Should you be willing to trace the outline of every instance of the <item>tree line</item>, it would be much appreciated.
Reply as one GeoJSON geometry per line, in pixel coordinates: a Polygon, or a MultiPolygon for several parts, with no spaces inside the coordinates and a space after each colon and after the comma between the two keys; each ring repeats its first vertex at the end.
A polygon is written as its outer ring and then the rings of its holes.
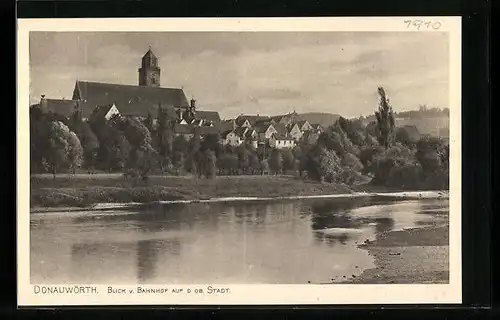
{"type": "Polygon", "coordinates": [[[437,137],[422,136],[416,139],[403,129],[395,127],[393,110],[383,88],[378,88],[379,106],[374,115],[376,120],[366,126],[360,119],[350,120],[341,117],[321,134],[312,134],[299,141],[293,149],[275,149],[267,145],[259,145],[258,149],[246,144],[235,147],[220,144],[219,135],[211,134],[201,137],[196,135],[190,140],[174,134],[174,121],[164,109],[159,109],[154,126],[153,116],[149,115],[144,121],[135,118],[115,116],[108,120],[86,122],[76,113],[69,119],[53,113],[44,113],[35,107],[30,110],[31,173],[43,173],[76,172],[76,170],[115,172],[122,172],[128,177],[147,179],[150,174],[173,175],[193,175],[199,177],[212,178],[217,175],[268,174],[296,174],[308,179],[329,182],[354,184],[369,180],[376,184],[409,188],[446,188],[448,184],[448,166],[449,150],[448,143],[437,137]]]}

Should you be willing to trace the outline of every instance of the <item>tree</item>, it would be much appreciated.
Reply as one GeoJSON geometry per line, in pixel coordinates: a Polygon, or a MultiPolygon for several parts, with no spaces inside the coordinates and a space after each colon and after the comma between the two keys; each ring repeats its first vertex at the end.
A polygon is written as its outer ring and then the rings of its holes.
{"type": "Polygon", "coordinates": [[[131,147],[123,132],[114,127],[105,124],[98,132],[99,145],[98,158],[98,163],[102,169],[104,169],[110,172],[116,170],[120,170],[124,168],[130,152],[131,147]]]}
{"type": "Polygon", "coordinates": [[[258,156],[255,152],[251,152],[249,158],[249,166],[251,170],[252,174],[254,174],[260,170],[261,168],[261,164],[259,160],[258,156]]]}
{"type": "Polygon", "coordinates": [[[178,152],[184,154],[182,155],[186,155],[188,152],[188,141],[184,138],[185,137],[181,135],[176,137],[175,137],[173,141],[173,152],[178,152]]]}
{"type": "Polygon", "coordinates": [[[39,172],[44,172],[46,168],[44,166],[45,156],[48,149],[49,148],[48,143],[49,142],[48,135],[50,128],[51,122],[46,119],[41,111],[39,107],[31,107],[30,110],[30,170],[32,173],[39,172]]]}
{"type": "Polygon", "coordinates": [[[132,148],[133,147],[151,146],[152,140],[150,131],[147,128],[142,122],[135,118],[131,117],[117,117],[111,122],[112,126],[122,131],[130,144],[132,148]]]}
{"type": "Polygon", "coordinates": [[[144,124],[147,129],[151,132],[153,131],[153,124],[154,120],[152,115],[149,111],[145,120],[144,118],[144,124]]]}
{"type": "Polygon", "coordinates": [[[236,153],[238,157],[238,166],[240,173],[245,173],[249,167],[250,165],[250,154],[249,150],[244,146],[246,145],[241,145],[236,148],[236,153]]]}
{"type": "Polygon", "coordinates": [[[57,172],[66,169],[74,170],[81,165],[83,151],[79,140],[75,133],[69,130],[69,128],[64,124],[58,121],[51,121],[48,136],[48,141],[45,159],[54,178],[57,172]]]}
{"type": "Polygon", "coordinates": [[[166,109],[160,107],[158,110],[158,125],[155,131],[155,144],[159,159],[160,170],[163,175],[165,168],[169,164],[174,162],[172,158],[172,154],[174,149],[174,121],[168,117],[168,114],[166,109]]]}
{"type": "Polygon", "coordinates": [[[269,167],[274,174],[279,174],[282,172],[283,168],[283,158],[280,151],[276,149],[271,152],[271,154],[269,158],[269,167]]]}
{"type": "Polygon", "coordinates": [[[264,174],[268,174],[270,170],[269,161],[268,159],[263,159],[260,164],[261,168],[261,173],[264,174]]]}
{"type": "Polygon", "coordinates": [[[346,152],[357,153],[352,143],[349,139],[346,134],[343,130],[338,120],[334,125],[330,126],[326,131],[321,134],[318,140],[317,144],[326,149],[335,151],[338,155],[342,156],[346,152]]]}
{"type": "Polygon", "coordinates": [[[379,101],[379,107],[375,114],[377,121],[377,135],[379,143],[386,149],[390,148],[393,133],[395,125],[393,111],[389,100],[386,96],[385,91],[383,87],[378,87],[379,101]]]}
{"type": "Polygon", "coordinates": [[[354,171],[355,172],[360,172],[363,168],[363,166],[359,158],[354,155],[355,154],[349,153],[345,153],[341,161],[342,166],[349,169],[354,171]]]}
{"type": "Polygon", "coordinates": [[[72,131],[76,134],[80,141],[83,149],[83,166],[91,170],[95,167],[99,148],[99,141],[97,137],[93,131],[88,123],[80,120],[74,119],[73,124],[72,131]]]}
{"type": "Polygon", "coordinates": [[[140,178],[144,180],[147,180],[148,175],[152,167],[152,163],[155,152],[151,146],[144,146],[140,147],[136,147],[132,148],[129,154],[126,164],[126,175],[131,176],[135,178],[140,178]]]}
{"type": "Polygon", "coordinates": [[[204,159],[203,166],[204,176],[207,178],[211,179],[215,177],[216,173],[216,159],[215,152],[211,150],[207,150],[203,153],[204,155],[204,159]]]}
{"type": "Polygon", "coordinates": [[[200,148],[203,150],[210,150],[214,151],[217,156],[220,152],[219,137],[217,134],[207,134],[204,138],[201,144],[200,148]]]}
{"type": "Polygon", "coordinates": [[[441,138],[436,137],[424,136],[417,142],[416,149],[417,149],[416,156],[417,160],[421,165],[425,175],[430,175],[435,174],[439,171],[444,169],[448,170],[449,152],[449,148],[444,142],[441,138]]]}
{"type": "Polygon", "coordinates": [[[291,149],[285,148],[287,149],[282,149],[281,151],[283,162],[283,170],[295,170],[295,159],[291,149]]]}
{"type": "Polygon", "coordinates": [[[320,150],[319,161],[319,166],[318,171],[321,181],[332,182],[337,181],[342,171],[341,164],[340,165],[341,160],[334,150],[323,149],[320,150]]]}
{"type": "Polygon", "coordinates": [[[415,164],[414,156],[412,150],[409,149],[402,145],[398,145],[396,144],[376,155],[373,159],[370,171],[374,174],[374,178],[372,182],[377,184],[386,185],[390,183],[391,172],[396,169],[402,167],[415,164]]]}
{"type": "Polygon", "coordinates": [[[232,154],[225,153],[220,155],[216,162],[217,167],[220,172],[226,174],[232,174],[237,170],[238,164],[238,159],[236,155],[232,154]]]}

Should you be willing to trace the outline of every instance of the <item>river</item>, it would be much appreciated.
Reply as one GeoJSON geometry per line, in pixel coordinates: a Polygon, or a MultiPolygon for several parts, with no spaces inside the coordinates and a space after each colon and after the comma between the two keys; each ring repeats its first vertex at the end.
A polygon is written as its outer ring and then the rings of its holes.
{"type": "Polygon", "coordinates": [[[447,224],[449,208],[448,199],[430,199],[408,200],[369,197],[354,199],[319,199],[254,202],[235,202],[151,205],[140,209],[85,212],[31,213],[30,252],[31,284],[186,284],[193,283],[216,284],[295,284],[340,282],[359,275],[365,269],[374,267],[374,261],[367,251],[357,246],[365,241],[374,239],[383,232],[402,229],[447,224]]]}

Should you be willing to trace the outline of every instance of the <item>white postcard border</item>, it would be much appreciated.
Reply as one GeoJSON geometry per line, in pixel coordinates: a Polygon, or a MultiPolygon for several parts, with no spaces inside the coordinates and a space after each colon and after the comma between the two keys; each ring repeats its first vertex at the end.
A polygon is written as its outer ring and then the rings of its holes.
{"type": "MultiPolygon", "coordinates": [[[[324,17],[320,18],[228,18],[94,19],[18,19],[17,84],[17,125],[17,230],[18,306],[101,305],[197,305],[272,304],[418,304],[461,303],[462,298],[461,241],[461,17],[365,17],[333,18],[324,17]],[[301,285],[215,285],[211,284],[146,286],[150,288],[167,289],[183,288],[183,292],[178,294],[107,294],[107,285],[95,285],[97,293],[84,293],[78,288],[71,294],[36,294],[34,286],[30,282],[30,260],[29,155],[29,31],[155,31],[159,32],[174,31],[361,31],[410,32],[449,32],[450,94],[450,234],[450,284],[372,285],[355,284],[301,285]],[[431,27],[417,29],[404,21],[419,20],[439,22],[440,26],[437,30],[431,27]],[[215,288],[230,288],[230,293],[205,294],[209,285],[215,288]],[[205,289],[204,294],[195,294],[195,289],[205,289]]],[[[121,285],[116,287],[136,290],[138,285],[121,285]]],[[[75,284],[75,288],[88,285],[75,284]]]]}

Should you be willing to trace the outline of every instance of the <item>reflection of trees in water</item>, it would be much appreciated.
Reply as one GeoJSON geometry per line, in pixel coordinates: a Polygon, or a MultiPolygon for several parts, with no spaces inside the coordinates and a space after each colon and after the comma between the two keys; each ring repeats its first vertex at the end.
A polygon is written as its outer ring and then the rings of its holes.
{"type": "MultiPolygon", "coordinates": [[[[165,267],[166,272],[168,272],[169,265],[168,260],[164,266],[159,266],[158,256],[162,253],[167,253],[167,256],[172,255],[180,255],[181,245],[180,241],[176,239],[166,240],[157,240],[153,239],[151,240],[140,240],[137,244],[137,279],[139,283],[145,283],[156,277],[156,272],[159,267],[165,267]]],[[[165,257],[165,254],[161,255],[165,257]]]]}
{"type": "Polygon", "coordinates": [[[319,230],[331,228],[358,228],[362,226],[362,222],[358,220],[354,219],[348,214],[335,214],[333,213],[329,215],[312,215],[312,230],[319,230]]]}
{"type": "MultiPolygon", "coordinates": [[[[395,224],[394,219],[389,217],[356,217],[351,215],[351,210],[361,207],[378,205],[387,203],[386,199],[378,198],[361,198],[359,199],[335,199],[314,203],[311,207],[312,212],[311,221],[313,230],[321,230],[331,228],[336,228],[359,229],[371,223],[375,223],[375,232],[379,234],[393,229],[395,224]]],[[[338,242],[345,243],[349,238],[349,234],[326,234],[322,232],[316,232],[316,238],[320,241],[332,243],[338,242]]]]}
{"type": "Polygon", "coordinates": [[[325,243],[329,245],[334,245],[338,243],[345,245],[350,238],[350,236],[348,233],[334,234],[329,234],[322,232],[317,232],[314,232],[314,237],[317,241],[325,243]]]}
{"type": "Polygon", "coordinates": [[[270,204],[264,203],[245,203],[241,203],[235,204],[231,206],[234,210],[234,214],[236,223],[241,224],[247,223],[254,225],[263,225],[269,210],[268,205],[270,204]]]}

